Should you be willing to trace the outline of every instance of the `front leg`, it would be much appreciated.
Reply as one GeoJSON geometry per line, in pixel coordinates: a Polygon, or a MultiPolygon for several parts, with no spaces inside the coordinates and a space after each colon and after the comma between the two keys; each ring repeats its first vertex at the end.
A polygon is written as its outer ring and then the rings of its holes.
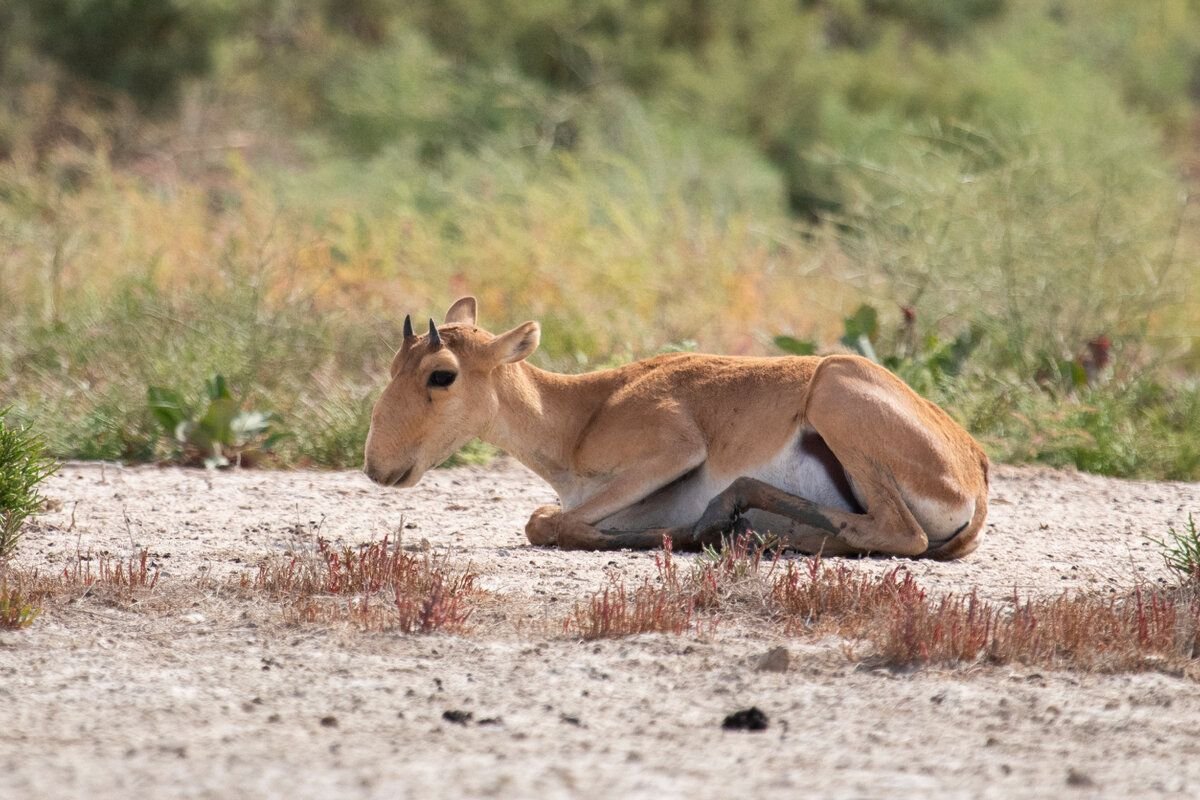
{"type": "Polygon", "coordinates": [[[555,505],[546,505],[535,510],[526,525],[526,536],[532,544],[542,546],[557,546],[563,549],[591,550],[652,549],[661,547],[665,537],[670,537],[676,549],[696,549],[691,527],[671,528],[659,528],[640,530],[601,530],[576,518],[555,505]]]}
{"type": "MultiPolygon", "coordinates": [[[[691,527],[601,531],[595,527],[597,523],[637,504],[702,465],[708,456],[703,438],[695,427],[681,422],[672,416],[666,416],[651,434],[636,440],[646,453],[639,457],[630,456],[628,465],[617,471],[578,506],[565,510],[555,506],[541,506],[531,516],[526,527],[527,538],[534,545],[556,545],[565,549],[651,549],[661,546],[664,536],[670,536],[684,547],[690,546],[691,527]]],[[[581,457],[584,464],[588,463],[587,457],[581,457]]]]}

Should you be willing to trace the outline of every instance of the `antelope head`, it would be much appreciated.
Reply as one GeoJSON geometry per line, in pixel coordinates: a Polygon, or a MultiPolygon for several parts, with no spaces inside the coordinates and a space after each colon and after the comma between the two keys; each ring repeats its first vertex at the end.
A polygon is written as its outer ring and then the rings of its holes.
{"type": "Polygon", "coordinates": [[[426,471],[446,460],[471,439],[488,430],[499,409],[497,382],[503,378],[502,366],[522,361],[534,352],[539,343],[540,329],[536,322],[526,322],[498,336],[476,327],[476,299],[464,296],[451,306],[440,329],[430,318],[427,334],[415,335],[410,316],[404,320],[403,341],[392,362],[390,381],[374,406],[364,454],[364,472],[374,481],[387,486],[412,487],[426,471]]]}

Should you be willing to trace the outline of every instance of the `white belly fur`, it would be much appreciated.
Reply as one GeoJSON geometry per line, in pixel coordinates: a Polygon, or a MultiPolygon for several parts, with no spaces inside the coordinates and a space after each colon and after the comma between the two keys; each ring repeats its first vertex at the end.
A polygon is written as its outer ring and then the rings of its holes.
{"type": "Polygon", "coordinates": [[[842,495],[824,463],[800,447],[801,431],[769,461],[739,474],[715,474],[705,465],[687,479],[601,521],[597,527],[603,530],[633,530],[690,525],[697,521],[711,500],[738,478],[746,476],[755,478],[826,507],[844,510],[854,510],[842,495]]]}

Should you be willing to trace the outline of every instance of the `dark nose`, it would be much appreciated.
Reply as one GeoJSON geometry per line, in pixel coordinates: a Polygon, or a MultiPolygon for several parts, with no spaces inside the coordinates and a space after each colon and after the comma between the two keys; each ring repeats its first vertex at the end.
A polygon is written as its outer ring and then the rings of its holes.
{"type": "Polygon", "coordinates": [[[388,486],[393,486],[406,480],[412,472],[412,467],[402,470],[387,471],[380,469],[368,462],[364,466],[363,470],[371,480],[381,485],[388,486]]]}
{"type": "Polygon", "coordinates": [[[363,468],[363,472],[374,482],[383,484],[386,476],[383,470],[381,470],[374,464],[369,461],[365,461],[363,468]]]}

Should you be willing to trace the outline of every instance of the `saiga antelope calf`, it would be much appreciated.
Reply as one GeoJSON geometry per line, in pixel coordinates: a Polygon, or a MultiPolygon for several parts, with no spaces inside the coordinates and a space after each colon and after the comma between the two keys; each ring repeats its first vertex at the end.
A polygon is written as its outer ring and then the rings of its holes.
{"type": "Polygon", "coordinates": [[[988,459],[973,438],[936,405],[922,398],[884,368],[857,356],[750,358],[692,354],[662,355],[617,368],[575,376],[542,371],[525,361],[539,345],[539,324],[528,321],[497,337],[476,326],[476,299],[467,296],[452,304],[440,329],[430,320],[427,335],[415,335],[409,317],[404,320],[404,340],[391,365],[391,380],[374,407],[365,449],[365,473],[382,485],[409,487],[475,436],[507,451],[554,486],[562,505],[537,508],[525,531],[532,544],[588,549],[658,547],[667,534],[680,549],[714,543],[736,526],[772,534],[782,545],[808,552],[869,553],[956,558],[975,550],[986,517],[988,459]]]}

